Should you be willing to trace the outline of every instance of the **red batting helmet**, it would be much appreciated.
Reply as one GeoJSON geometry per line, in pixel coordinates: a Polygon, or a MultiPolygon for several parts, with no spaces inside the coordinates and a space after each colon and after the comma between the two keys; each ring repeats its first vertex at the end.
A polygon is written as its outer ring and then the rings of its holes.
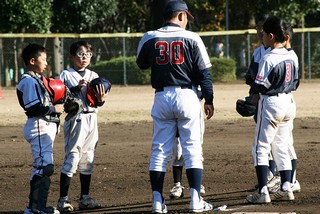
{"type": "Polygon", "coordinates": [[[48,85],[51,91],[51,95],[53,96],[53,104],[62,104],[64,102],[66,95],[66,87],[64,83],[60,80],[51,78],[48,78],[48,85]]]}

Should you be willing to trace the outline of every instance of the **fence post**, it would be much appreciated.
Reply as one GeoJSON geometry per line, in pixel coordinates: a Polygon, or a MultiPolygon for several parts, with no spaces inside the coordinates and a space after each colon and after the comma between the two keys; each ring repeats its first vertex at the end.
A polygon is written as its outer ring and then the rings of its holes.
{"type": "Polygon", "coordinates": [[[127,85],[126,70],[126,40],[124,36],[123,39],[123,82],[125,86],[127,85]]]}
{"type": "Polygon", "coordinates": [[[308,47],[307,45],[308,49],[308,70],[309,80],[311,80],[311,65],[312,67],[311,62],[311,49],[310,44],[311,46],[310,37],[310,33],[309,31],[307,35],[308,39],[308,47]]]}
{"type": "Polygon", "coordinates": [[[251,66],[250,65],[251,59],[250,44],[250,35],[248,32],[247,37],[247,67],[251,66]]]}

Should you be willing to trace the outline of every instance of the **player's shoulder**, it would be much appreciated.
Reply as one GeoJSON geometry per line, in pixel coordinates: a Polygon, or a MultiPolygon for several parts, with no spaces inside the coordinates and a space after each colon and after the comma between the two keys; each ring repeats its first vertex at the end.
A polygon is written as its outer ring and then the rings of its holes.
{"type": "Polygon", "coordinates": [[[30,75],[26,73],[22,75],[17,87],[19,89],[27,87],[30,87],[35,85],[38,84],[37,80],[30,75]]]}
{"type": "Polygon", "coordinates": [[[99,77],[98,73],[94,71],[87,68],[86,71],[87,75],[88,73],[90,77],[90,81],[92,81],[94,79],[99,78],[99,77]]]}
{"type": "Polygon", "coordinates": [[[31,75],[27,73],[23,73],[25,74],[22,74],[20,82],[32,81],[36,82],[36,79],[31,76],[31,75]]]}

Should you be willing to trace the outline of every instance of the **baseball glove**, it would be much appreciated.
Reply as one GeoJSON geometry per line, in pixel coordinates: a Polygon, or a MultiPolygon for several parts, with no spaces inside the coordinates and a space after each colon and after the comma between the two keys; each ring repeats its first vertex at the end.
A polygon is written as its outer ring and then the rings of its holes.
{"type": "Polygon", "coordinates": [[[244,99],[238,99],[236,102],[236,110],[241,116],[245,117],[249,117],[254,115],[256,111],[256,106],[254,106],[251,102],[251,97],[247,97],[243,100],[244,99]]]}
{"type": "Polygon", "coordinates": [[[72,117],[76,115],[83,110],[83,106],[81,100],[78,99],[70,96],[68,96],[64,104],[64,110],[67,114],[67,116],[65,118],[66,122],[67,121],[72,118],[72,117]]]}

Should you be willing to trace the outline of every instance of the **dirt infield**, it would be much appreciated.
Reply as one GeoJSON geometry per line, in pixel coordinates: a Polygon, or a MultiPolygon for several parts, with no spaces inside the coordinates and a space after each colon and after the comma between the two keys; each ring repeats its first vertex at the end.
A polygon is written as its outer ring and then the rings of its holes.
{"type": "MultiPolygon", "coordinates": [[[[206,129],[204,139],[204,174],[203,183],[206,188],[205,200],[212,202],[216,208],[226,204],[228,209],[224,213],[244,212],[319,213],[320,205],[319,153],[320,149],[320,112],[319,83],[302,83],[298,91],[294,93],[297,104],[297,117],[294,123],[294,133],[295,147],[298,155],[297,172],[297,178],[301,185],[302,191],[295,194],[295,202],[273,202],[267,205],[251,205],[246,203],[245,198],[248,194],[253,193],[256,182],[255,171],[252,163],[251,152],[251,144],[254,132],[254,123],[252,118],[242,118],[235,110],[235,100],[246,96],[249,87],[243,84],[214,84],[215,96],[215,116],[210,120],[206,121],[206,129]]],[[[73,213],[150,213],[152,196],[149,180],[148,167],[151,144],[152,121],[150,115],[154,92],[150,86],[136,87],[126,87],[114,86],[108,98],[106,105],[99,109],[99,131],[100,139],[96,154],[95,168],[92,180],[91,194],[104,206],[98,210],[84,212],[77,210],[73,213]]],[[[23,138],[22,130],[26,118],[17,100],[14,89],[2,89],[0,103],[0,202],[0,213],[21,213],[28,202],[29,180],[31,169],[31,154],[29,146],[23,138]]],[[[56,205],[59,193],[59,179],[60,167],[63,160],[63,135],[61,126],[61,132],[57,137],[54,147],[54,156],[56,169],[53,175],[48,204],[56,205]]],[[[165,181],[164,192],[169,213],[188,213],[189,194],[185,174],[182,181],[186,188],[184,199],[170,200],[168,196],[170,186],[172,182],[172,172],[169,166],[165,181]]],[[[77,173],[73,178],[69,197],[77,209],[77,199],[79,195],[79,177],[77,173]]]]}

